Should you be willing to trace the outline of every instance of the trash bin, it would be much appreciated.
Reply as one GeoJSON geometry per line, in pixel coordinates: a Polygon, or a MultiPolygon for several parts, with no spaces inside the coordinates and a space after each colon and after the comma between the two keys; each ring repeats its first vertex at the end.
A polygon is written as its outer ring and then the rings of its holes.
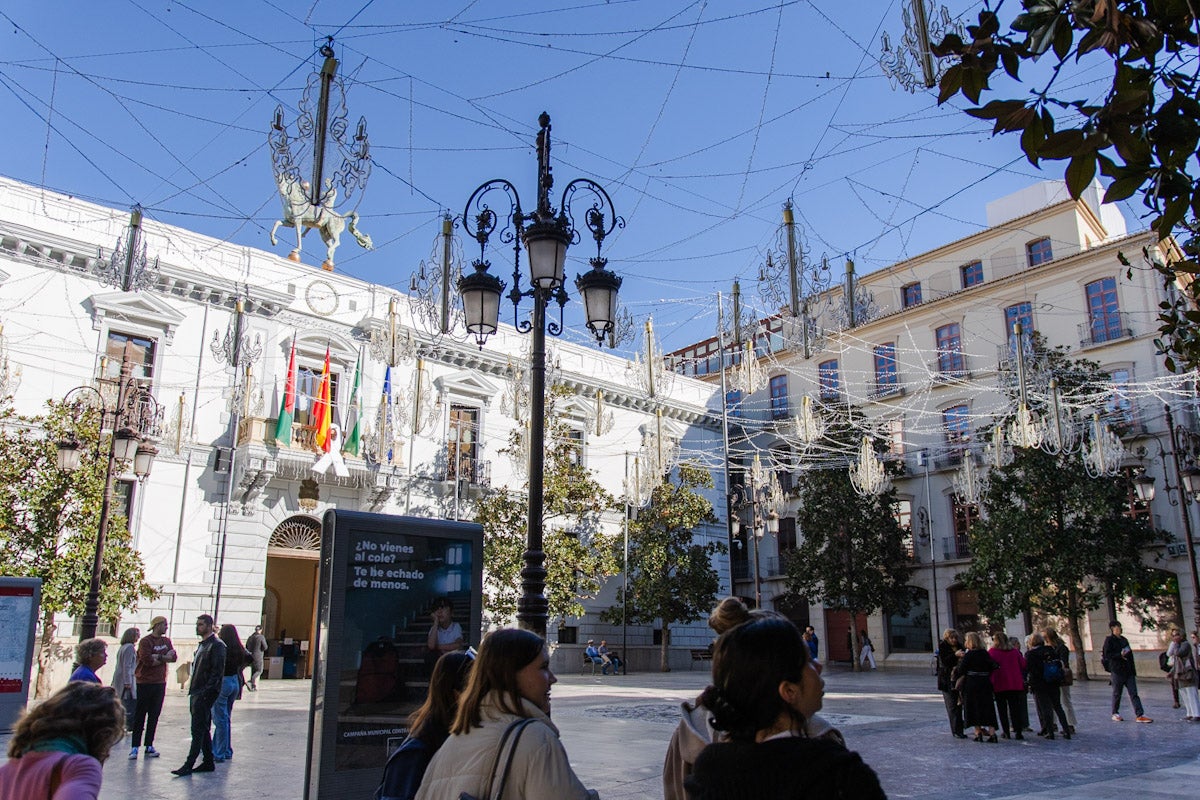
{"type": "Polygon", "coordinates": [[[268,657],[268,667],[266,675],[262,676],[271,679],[281,679],[283,676],[283,667],[284,659],[281,657],[268,657]]]}

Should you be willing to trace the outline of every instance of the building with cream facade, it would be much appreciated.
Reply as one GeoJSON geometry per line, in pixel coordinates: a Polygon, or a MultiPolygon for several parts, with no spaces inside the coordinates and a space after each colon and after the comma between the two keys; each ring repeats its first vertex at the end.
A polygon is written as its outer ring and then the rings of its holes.
{"type": "MultiPolygon", "coordinates": [[[[1155,548],[1145,556],[1177,579],[1183,618],[1189,618],[1194,598],[1180,509],[1169,504],[1154,434],[1167,443],[1164,404],[1169,404],[1180,427],[1198,430],[1192,377],[1168,375],[1155,348],[1158,306],[1166,294],[1160,277],[1143,259],[1171,257],[1147,232],[1129,234],[1118,210],[1100,205],[1097,185],[1080,201],[1069,200],[1061,183],[1046,182],[988,204],[986,230],[836,286],[811,299],[809,324],[783,313],[765,318],[754,336],[762,383],[749,394],[731,391],[729,398],[734,477],[749,468],[753,454],[775,471],[784,494],[779,535],[762,537],[759,564],[763,601],[816,628],[833,659],[848,657],[848,614],[812,605],[782,603],[784,564],[797,536],[790,479],[814,450],[804,445],[798,428],[804,408],[851,407],[863,416],[863,430],[886,443],[887,458],[902,461],[906,471],[895,483],[899,497],[898,518],[908,533],[917,605],[906,615],[878,614],[865,623],[877,651],[888,661],[924,660],[945,627],[972,629],[981,624],[975,597],[957,578],[971,558],[967,532],[979,511],[963,494],[964,462],[968,454],[984,468],[987,442],[981,434],[997,417],[1013,411],[1010,388],[1016,371],[1015,322],[1076,357],[1093,360],[1111,375],[1111,386],[1087,408],[1072,409],[1085,421],[1093,413],[1124,432],[1122,469],[1145,470],[1161,487],[1149,508],[1130,497],[1130,513],[1151,515],[1154,524],[1175,534],[1176,543],[1155,548]],[[847,314],[847,285],[852,285],[854,315],[847,314]],[[1121,265],[1117,253],[1125,253],[1133,269],[1121,265]]],[[[708,340],[672,353],[678,372],[717,382],[721,373],[720,341],[708,340]]],[[[753,547],[733,548],[732,572],[740,595],[753,597],[753,547]]],[[[1108,632],[1109,611],[1102,608],[1086,620],[1086,645],[1093,653],[1108,632]]],[[[1163,632],[1141,632],[1134,620],[1122,617],[1135,648],[1163,650],[1163,632]]],[[[745,370],[729,345],[724,359],[727,385],[745,370]]],[[[1031,619],[1009,621],[1012,633],[1027,632],[1031,619]]],[[[1030,373],[1031,391],[1047,391],[1030,373]]],[[[1166,477],[1172,486],[1178,480],[1171,466],[1166,477]]]]}
{"type": "MultiPolygon", "coordinates": [[[[194,617],[219,605],[219,619],[247,632],[261,620],[273,648],[285,636],[305,645],[312,639],[321,515],[329,507],[470,521],[476,500],[489,490],[522,491],[526,466],[502,453],[525,408],[520,388],[528,341],[507,325],[482,348],[462,337],[429,335],[428,306],[420,299],[338,273],[318,271],[271,253],[234,245],[149,220],[143,226],[149,256],[160,260],[153,284],[137,292],[106,286],[97,277],[117,242],[126,238],[130,214],[0,178],[0,319],[14,405],[21,413],[36,414],[75,386],[105,380],[125,358],[164,408],[164,425],[152,473],[143,484],[119,475],[117,494],[151,582],[162,594],[115,623],[147,628],[151,616],[166,615],[177,642],[190,649],[194,617]],[[356,362],[362,361],[361,396],[365,429],[363,457],[346,455],[347,475],[315,472],[309,397],[315,393],[327,349],[330,356],[335,414],[345,424],[356,362]],[[282,446],[273,439],[293,340],[298,364],[299,401],[292,443],[282,446]],[[386,435],[378,419],[387,367],[371,340],[392,345],[392,329],[402,351],[390,371],[393,409],[386,435]],[[239,301],[247,372],[234,376],[224,344],[237,322],[239,301]]],[[[678,376],[651,395],[637,373],[646,366],[585,345],[556,340],[551,343],[552,380],[572,391],[564,411],[587,466],[614,496],[624,497],[627,462],[662,437],[685,451],[718,452],[721,444],[718,405],[711,384],[678,376]]],[[[620,628],[600,624],[597,612],[615,602],[616,581],[611,581],[582,619],[565,620],[549,637],[565,644],[594,634],[619,642],[620,628]]],[[[628,626],[628,646],[633,664],[658,658],[652,628],[628,626]]],[[[674,632],[675,650],[705,646],[711,638],[702,624],[674,632]]],[[[697,537],[725,540],[724,526],[696,530],[697,537]]],[[[560,661],[577,670],[578,649],[563,647],[560,661]]],[[[608,514],[603,524],[619,533],[624,514],[608,514]]],[[[301,654],[296,672],[303,674],[309,666],[301,654]]],[[[71,626],[59,627],[69,641],[71,626]]]]}

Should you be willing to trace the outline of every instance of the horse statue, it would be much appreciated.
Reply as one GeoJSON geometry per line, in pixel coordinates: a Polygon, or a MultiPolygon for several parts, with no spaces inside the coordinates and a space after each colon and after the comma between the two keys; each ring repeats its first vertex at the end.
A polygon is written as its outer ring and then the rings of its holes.
{"type": "Polygon", "coordinates": [[[279,176],[277,183],[283,207],[283,219],[276,221],[269,234],[272,245],[277,245],[276,233],[280,227],[293,227],[296,232],[296,246],[287,257],[293,261],[300,261],[302,236],[312,227],[318,230],[328,250],[322,268],[329,271],[334,270],[334,254],[339,245],[342,232],[348,230],[360,246],[367,250],[374,249],[370,236],[358,230],[357,225],[359,216],[356,210],[343,215],[332,210],[337,196],[330,180],[325,181],[326,189],[320,206],[314,206],[309,199],[311,184],[307,181],[299,181],[287,176],[279,176]]]}

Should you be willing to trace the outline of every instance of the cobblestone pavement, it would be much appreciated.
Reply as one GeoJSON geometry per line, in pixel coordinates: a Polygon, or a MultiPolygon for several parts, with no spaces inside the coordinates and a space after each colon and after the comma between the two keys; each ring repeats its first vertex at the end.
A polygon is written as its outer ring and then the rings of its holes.
{"type": "MultiPolygon", "coordinates": [[[[1111,722],[1108,683],[1096,680],[1072,689],[1080,728],[1074,740],[1049,742],[1032,735],[1026,742],[1004,741],[994,745],[954,739],[948,733],[941,697],[933,689],[933,678],[923,671],[888,669],[862,674],[833,670],[826,673],[825,715],[842,728],[848,742],[877,771],[890,798],[1040,798],[1058,800],[1121,800],[1180,796],[1180,787],[1196,786],[1200,776],[1200,725],[1182,722],[1182,711],[1171,709],[1167,683],[1158,675],[1141,676],[1139,689],[1153,725],[1111,722]]],[[[246,695],[233,712],[235,758],[211,774],[177,778],[168,772],[180,764],[188,745],[186,697],[173,686],[160,725],[157,745],[163,756],[156,760],[127,761],[127,745],[118,747],[104,769],[102,800],[180,800],[253,797],[265,799],[302,798],[309,683],[262,681],[259,692],[246,695]]],[[[677,717],[678,702],[692,699],[706,684],[705,670],[621,676],[563,675],[554,689],[554,715],[575,768],[585,784],[598,789],[605,800],[661,797],[661,763],[677,717]]]]}

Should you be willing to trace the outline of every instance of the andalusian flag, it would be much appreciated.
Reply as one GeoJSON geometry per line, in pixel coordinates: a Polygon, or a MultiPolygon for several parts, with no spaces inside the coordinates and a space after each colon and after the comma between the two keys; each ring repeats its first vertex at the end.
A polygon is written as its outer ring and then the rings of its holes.
{"type": "Polygon", "coordinates": [[[323,364],[322,375],[317,397],[313,407],[313,416],[315,428],[315,444],[322,451],[329,452],[331,444],[329,435],[332,418],[332,410],[330,400],[331,388],[330,365],[330,353],[328,345],[323,364]]]}
{"type": "Polygon", "coordinates": [[[360,395],[362,356],[361,351],[356,368],[354,381],[350,397],[347,421],[349,431],[344,438],[343,452],[358,456],[360,450],[361,428],[361,400],[360,395]]]}
{"type": "Polygon", "coordinates": [[[297,375],[295,345],[295,335],[291,347],[283,398],[278,416],[275,437],[276,442],[287,446],[291,445],[292,429],[296,406],[296,389],[297,375]]]}

